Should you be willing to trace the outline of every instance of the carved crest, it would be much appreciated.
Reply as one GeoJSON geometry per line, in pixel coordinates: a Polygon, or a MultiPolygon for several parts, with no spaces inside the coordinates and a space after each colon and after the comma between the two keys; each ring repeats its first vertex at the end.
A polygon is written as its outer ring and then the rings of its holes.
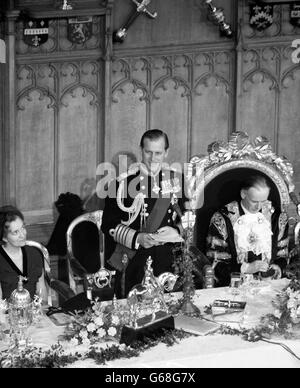
{"type": "Polygon", "coordinates": [[[253,168],[265,174],[271,178],[277,186],[281,196],[282,205],[288,205],[290,200],[290,193],[294,193],[295,187],[293,180],[293,167],[291,163],[286,157],[275,154],[270,143],[266,137],[262,136],[257,137],[251,142],[249,136],[246,132],[237,131],[232,134],[228,142],[222,141],[215,141],[208,146],[208,155],[196,155],[191,158],[190,164],[195,167],[198,175],[204,177],[206,184],[219,173],[233,167],[238,168],[253,168]]]}
{"type": "Polygon", "coordinates": [[[264,30],[272,25],[273,21],[273,5],[261,3],[258,2],[257,4],[251,4],[249,5],[250,9],[250,23],[251,27],[255,28],[260,31],[264,30]]]}
{"type": "Polygon", "coordinates": [[[290,20],[291,24],[295,25],[296,27],[300,27],[300,3],[295,3],[297,4],[291,4],[290,7],[290,20]]]}
{"type": "Polygon", "coordinates": [[[293,167],[289,160],[283,156],[280,157],[273,152],[271,144],[266,137],[262,136],[257,137],[253,142],[251,142],[248,134],[244,132],[238,131],[232,134],[228,142],[220,141],[215,141],[208,146],[208,155],[203,157],[194,156],[190,162],[194,164],[201,163],[202,168],[206,169],[214,165],[227,162],[234,160],[240,160],[244,159],[248,160],[252,159],[273,165],[276,169],[280,171],[287,181],[291,183],[293,174],[293,167]]]}
{"type": "Polygon", "coordinates": [[[46,19],[30,19],[26,21],[25,20],[24,31],[24,42],[28,45],[37,47],[47,42],[48,38],[48,20],[46,19]]]}
{"type": "Polygon", "coordinates": [[[72,18],[68,19],[68,35],[67,33],[68,38],[72,43],[81,44],[85,43],[85,42],[91,38],[92,34],[92,17],[78,17],[76,18],[72,18]]]}

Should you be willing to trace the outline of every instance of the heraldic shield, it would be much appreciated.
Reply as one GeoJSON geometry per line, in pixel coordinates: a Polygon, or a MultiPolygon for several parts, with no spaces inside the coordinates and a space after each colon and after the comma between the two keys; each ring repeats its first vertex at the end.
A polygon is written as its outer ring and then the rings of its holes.
{"type": "Polygon", "coordinates": [[[300,27],[300,3],[296,3],[298,4],[290,4],[290,20],[291,24],[292,24],[297,27],[300,27]]]}
{"type": "Polygon", "coordinates": [[[25,21],[24,28],[24,37],[23,35],[24,42],[28,45],[37,47],[47,42],[48,38],[48,20],[46,19],[29,19],[25,21]]]}
{"type": "Polygon", "coordinates": [[[208,155],[198,156],[194,156],[190,162],[198,172],[201,179],[198,184],[202,191],[199,195],[202,199],[201,203],[196,212],[196,221],[194,231],[194,242],[200,251],[205,252],[206,248],[206,241],[210,219],[215,212],[226,204],[239,199],[240,195],[240,185],[246,176],[258,173],[267,177],[271,187],[269,199],[272,203],[275,209],[288,214],[291,200],[295,203],[297,195],[294,193],[295,187],[293,181],[293,168],[290,162],[284,157],[280,157],[273,152],[271,145],[265,137],[261,136],[251,141],[248,135],[243,132],[235,132],[231,136],[228,142],[224,141],[216,141],[208,146],[208,155]]]}
{"type": "Polygon", "coordinates": [[[271,26],[273,22],[273,5],[267,5],[263,3],[257,2],[257,4],[251,4],[249,5],[250,9],[250,18],[249,22],[252,28],[254,28],[260,31],[264,30],[271,26]]]}
{"type": "Polygon", "coordinates": [[[79,17],[75,18],[72,18],[68,19],[68,40],[69,40],[73,43],[79,44],[83,44],[84,43],[91,38],[92,34],[92,17],[79,17]]]}

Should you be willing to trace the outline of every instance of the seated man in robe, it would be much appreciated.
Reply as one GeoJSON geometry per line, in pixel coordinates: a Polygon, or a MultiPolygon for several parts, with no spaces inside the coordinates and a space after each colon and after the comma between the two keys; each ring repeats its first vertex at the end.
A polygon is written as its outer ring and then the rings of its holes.
{"type": "Polygon", "coordinates": [[[281,278],[287,264],[288,252],[288,217],[286,213],[276,212],[268,198],[270,193],[270,186],[266,178],[261,175],[251,175],[241,184],[240,201],[233,201],[214,213],[211,219],[208,233],[206,254],[215,268],[215,275],[217,279],[217,286],[228,286],[230,282],[230,273],[237,271],[246,274],[259,274],[263,277],[281,278]]]}

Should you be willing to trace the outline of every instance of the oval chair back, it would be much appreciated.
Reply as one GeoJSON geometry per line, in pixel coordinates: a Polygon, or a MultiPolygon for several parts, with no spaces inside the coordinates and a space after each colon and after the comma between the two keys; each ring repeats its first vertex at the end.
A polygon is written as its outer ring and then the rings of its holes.
{"type": "Polygon", "coordinates": [[[293,169],[291,163],[284,157],[280,157],[273,152],[270,144],[265,137],[257,137],[254,141],[250,141],[249,136],[243,132],[235,132],[230,137],[228,142],[222,141],[216,141],[208,146],[208,155],[193,156],[190,161],[190,171],[192,171],[193,193],[193,198],[194,208],[196,215],[196,221],[194,231],[194,243],[202,252],[206,253],[206,239],[211,218],[214,212],[230,202],[240,200],[240,187],[246,176],[257,174],[265,176],[270,184],[271,187],[269,199],[271,201],[275,211],[289,214],[291,199],[297,206],[298,199],[294,191],[295,187],[293,180],[293,169]]]}
{"type": "Polygon", "coordinates": [[[66,235],[67,240],[68,260],[69,283],[72,290],[76,293],[80,291],[79,287],[83,285],[85,275],[95,273],[104,267],[104,237],[101,228],[103,210],[101,210],[86,213],[74,219],[68,227],[66,235]]]}

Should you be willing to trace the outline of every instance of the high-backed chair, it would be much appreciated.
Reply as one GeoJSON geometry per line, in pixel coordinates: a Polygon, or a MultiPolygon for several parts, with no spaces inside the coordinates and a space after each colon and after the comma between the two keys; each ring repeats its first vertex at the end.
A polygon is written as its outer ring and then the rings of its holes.
{"type": "Polygon", "coordinates": [[[104,263],[104,236],[101,230],[102,217],[103,211],[99,210],[92,212],[83,214],[75,219],[69,226],[66,234],[68,254],[69,283],[72,290],[77,294],[89,288],[102,290],[102,294],[113,295],[110,291],[112,287],[112,276],[115,272],[106,269],[104,263]]]}
{"type": "Polygon", "coordinates": [[[230,202],[239,199],[240,195],[240,184],[247,175],[258,173],[267,177],[271,184],[271,189],[269,198],[272,202],[276,210],[289,213],[291,198],[297,206],[299,203],[296,194],[294,193],[295,187],[293,183],[293,169],[291,164],[285,157],[280,157],[274,153],[270,144],[265,137],[257,137],[252,143],[247,134],[242,132],[235,132],[231,136],[228,142],[221,142],[217,141],[211,144],[208,148],[208,154],[204,156],[195,156],[190,160],[191,170],[194,171],[197,202],[196,220],[194,232],[194,243],[201,251],[205,253],[206,241],[210,220],[214,212],[230,202]]]}
{"type": "Polygon", "coordinates": [[[26,240],[26,245],[29,246],[34,247],[40,251],[43,260],[44,272],[44,279],[43,283],[44,287],[43,287],[46,292],[46,301],[49,306],[52,306],[52,290],[53,290],[62,297],[63,300],[67,300],[71,298],[75,295],[74,293],[67,284],[52,277],[51,272],[50,262],[49,255],[48,251],[45,246],[38,242],[30,240],[26,240]]]}

